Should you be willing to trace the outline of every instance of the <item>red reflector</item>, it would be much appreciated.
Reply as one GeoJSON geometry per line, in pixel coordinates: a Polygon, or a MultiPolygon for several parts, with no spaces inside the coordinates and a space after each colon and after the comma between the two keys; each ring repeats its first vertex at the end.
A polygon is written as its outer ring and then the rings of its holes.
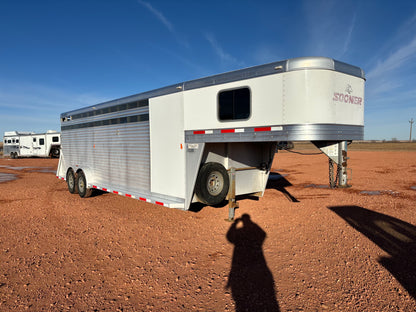
{"type": "Polygon", "coordinates": [[[125,194],[126,197],[130,197],[131,199],[132,195],[130,194],[125,194]]]}
{"type": "Polygon", "coordinates": [[[164,205],[162,202],[156,201],[155,204],[160,205],[164,206],[162,205],[164,205]]]}
{"type": "Polygon", "coordinates": [[[146,201],[146,199],[141,197],[139,197],[139,200],[144,201],[146,201]]]}
{"type": "Polygon", "coordinates": [[[198,131],[193,131],[193,134],[205,134],[205,130],[196,130],[198,131]]]}
{"type": "Polygon", "coordinates": [[[102,188],[103,191],[107,191],[107,189],[106,188],[102,188]]]}
{"type": "Polygon", "coordinates": [[[116,191],[113,191],[114,194],[118,194],[120,192],[116,191]]]}
{"type": "Polygon", "coordinates": [[[271,127],[260,127],[258,128],[254,128],[254,131],[257,132],[267,131],[271,131],[271,127]]]}
{"type": "Polygon", "coordinates": [[[222,128],[221,133],[234,133],[235,131],[235,129],[223,129],[222,128]]]}
{"type": "Polygon", "coordinates": [[[95,189],[99,188],[98,187],[94,185],[92,187],[95,189]]]}

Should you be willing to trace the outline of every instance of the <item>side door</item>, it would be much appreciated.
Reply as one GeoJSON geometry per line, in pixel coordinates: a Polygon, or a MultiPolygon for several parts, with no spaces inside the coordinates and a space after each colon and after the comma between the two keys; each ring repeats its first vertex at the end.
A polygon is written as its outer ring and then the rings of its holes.
{"type": "Polygon", "coordinates": [[[43,135],[35,135],[37,136],[33,136],[33,156],[45,156],[46,143],[45,136],[43,135]]]}
{"type": "Polygon", "coordinates": [[[32,137],[30,136],[21,136],[20,139],[20,155],[23,156],[32,156],[33,154],[32,141],[32,137]]]}

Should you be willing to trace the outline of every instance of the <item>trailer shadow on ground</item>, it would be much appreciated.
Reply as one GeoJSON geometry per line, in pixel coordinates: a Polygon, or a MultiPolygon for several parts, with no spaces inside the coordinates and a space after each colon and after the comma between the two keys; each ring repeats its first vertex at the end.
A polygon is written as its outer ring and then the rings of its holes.
{"type": "MultiPolygon", "coordinates": [[[[289,201],[294,202],[299,202],[299,200],[289,193],[286,188],[293,185],[284,177],[286,176],[275,172],[271,172],[265,189],[273,189],[277,190],[283,194],[289,201]]],[[[203,208],[209,206],[202,203],[192,203],[190,206],[189,211],[194,212],[200,212],[203,208]]],[[[248,199],[258,201],[260,197],[251,195],[240,195],[236,197],[236,201],[244,200],[248,199]]],[[[217,205],[211,206],[209,207],[219,208],[223,208],[228,205],[228,201],[224,200],[224,201],[217,205]]]]}
{"type": "Polygon", "coordinates": [[[299,202],[299,200],[289,193],[286,188],[292,186],[292,184],[284,177],[286,176],[275,172],[270,172],[269,178],[266,187],[266,189],[275,189],[281,192],[289,201],[294,202],[299,202]]]}
{"type": "Polygon", "coordinates": [[[414,299],[416,299],[416,227],[399,219],[363,208],[358,206],[333,206],[328,208],[342,218],[355,229],[363,234],[382,249],[390,255],[387,257],[381,257],[377,260],[395,277],[414,299]]]}
{"type": "Polygon", "coordinates": [[[195,213],[199,212],[206,207],[221,208],[223,208],[227,206],[228,205],[228,201],[225,200],[219,204],[210,206],[206,204],[198,202],[192,203],[191,204],[189,208],[190,213],[191,212],[195,212],[195,213]]]}
{"type": "Polygon", "coordinates": [[[248,214],[243,214],[241,218],[235,219],[228,231],[226,235],[227,240],[234,245],[231,269],[229,274],[228,281],[226,288],[230,290],[236,305],[236,311],[279,311],[279,305],[276,298],[276,291],[274,279],[272,273],[268,267],[262,248],[263,243],[266,238],[266,233],[260,226],[253,222],[248,214]]]}
{"type": "Polygon", "coordinates": [[[110,193],[102,190],[97,189],[93,189],[91,195],[88,197],[92,197],[90,198],[100,196],[107,194],[111,194],[110,193]]]}

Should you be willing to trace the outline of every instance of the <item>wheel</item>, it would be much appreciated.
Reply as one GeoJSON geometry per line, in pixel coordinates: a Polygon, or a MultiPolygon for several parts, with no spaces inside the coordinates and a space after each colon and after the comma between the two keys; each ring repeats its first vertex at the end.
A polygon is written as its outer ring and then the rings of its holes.
{"type": "Polygon", "coordinates": [[[87,185],[85,176],[82,170],[77,173],[76,182],[76,184],[78,188],[78,193],[80,197],[85,198],[89,197],[91,195],[92,191],[92,189],[91,188],[87,188],[87,185]]]}
{"type": "Polygon", "coordinates": [[[50,157],[52,158],[56,157],[54,158],[58,158],[60,155],[60,150],[58,149],[52,149],[50,153],[50,157]]]}
{"type": "Polygon", "coordinates": [[[66,180],[68,188],[68,190],[71,194],[75,194],[78,193],[78,188],[76,182],[76,177],[74,171],[71,169],[70,168],[67,172],[66,176],[66,180]]]}
{"type": "Polygon", "coordinates": [[[216,163],[212,162],[208,162],[203,165],[200,170],[197,179],[195,189],[196,194],[200,200],[209,205],[215,205],[221,203],[225,198],[228,192],[229,188],[229,177],[227,172],[223,165],[216,163]]]}

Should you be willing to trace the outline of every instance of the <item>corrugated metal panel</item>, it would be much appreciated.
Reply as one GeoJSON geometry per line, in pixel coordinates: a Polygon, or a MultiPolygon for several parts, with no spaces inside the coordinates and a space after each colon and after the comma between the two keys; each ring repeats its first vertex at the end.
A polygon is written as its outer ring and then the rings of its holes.
{"type": "MultiPolygon", "coordinates": [[[[129,190],[130,193],[150,192],[150,154],[149,121],[143,121],[125,124],[119,124],[62,131],[62,151],[65,156],[65,161],[67,165],[73,166],[77,165],[82,168],[89,168],[93,174],[89,178],[88,183],[101,185],[104,184],[108,187],[119,190],[129,190]]],[[[100,119],[114,117],[116,114],[109,114],[100,118],[100,119]]],[[[148,108],[144,109],[142,108],[140,113],[148,113],[148,108]]],[[[129,113],[132,114],[138,114],[137,109],[129,113]]],[[[83,122],[97,119],[85,118],[83,122]]],[[[65,124],[75,124],[77,123],[67,122],[65,124]]],[[[77,120],[78,124],[82,120],[77,120]]]]}

